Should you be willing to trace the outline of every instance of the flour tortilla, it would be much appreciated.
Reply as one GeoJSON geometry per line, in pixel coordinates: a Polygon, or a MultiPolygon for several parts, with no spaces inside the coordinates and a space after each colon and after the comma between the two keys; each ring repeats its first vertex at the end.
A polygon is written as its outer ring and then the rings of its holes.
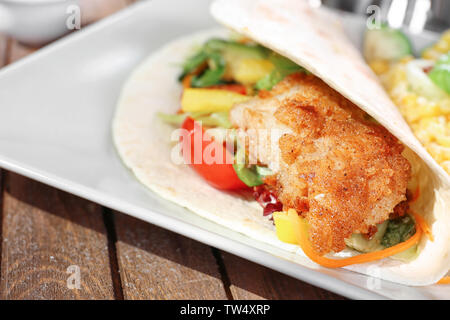
{"type": "MultiPolygon", "coordinates": [[[[371,115],[402,141],[407,147],[406,155],[413,165],[414,184],[419,184],[423,193],[412,209],[422,213],[431,227],[435,240],[431,242],[424,237],[419,246],[421,252],[418,258],[408,263],[390,259],[346,267],[347,269],[406,285],[428,285],[436,282],[448,272],[450,264],[450,215],[447,208],[450,203],[450,181],[446,174],[424,150],[360,56],[346,38],[338,21],[327,12],[307,7],[300,1],[279,0],[275,1],[219,0],[212,4],[212,13],[222,23],[291,59],[315,74],[371,115]]],[[[213,37],[228,38],[226,30],[209,30],[182,38],[171,43],[152,55],[135,70],[123,88],[113,123],[113,137],[118,151],[125,164],[143,184],[162,197],[189,209],[199,215],[257,240],[296,254],[295,262],[309,267],[313,266],[298,246],[284,243],[277,239],[273,223],[266,217],[262,217],[262,208],[252,199],[214,189],[186,165],[174,163],[171,158],[176,139],[174,128],[161,122],[156,116],[156,112],[174,113],[179,109],[181,90],[177,77],[180,71],[179,65],[192,53],[192,48],[213,37]]],[[[348,257],[359,253],[351,250],[345,250],[333,256],[348,257]]]]}

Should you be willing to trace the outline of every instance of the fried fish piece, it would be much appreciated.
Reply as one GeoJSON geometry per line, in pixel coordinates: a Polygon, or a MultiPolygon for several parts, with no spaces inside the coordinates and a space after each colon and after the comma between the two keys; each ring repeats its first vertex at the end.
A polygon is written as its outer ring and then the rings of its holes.
{"type": "Polygon", "coordinates": [[[411,174],[411,164],[401,155],[405,147],[383,127],[372,120],[362,110],[314,75],[296,74],[288,77],[263,96],[237,105],[231,110],[230,119],[235,126],[245,131],[253,129],[277,129],[282,133],[277,140],[278,150],[271,150],[264,152],[265,146],[259,146],[257,155],[253,155],[261,162],[277,168],[275,175],[265,181],[273,187],[285,209],[295,209],[308,220],[310,227],[310,239],[315,250],[320,254],[342,251],[345,247],[345,239],[356,233],[368,233],[371,227],[387,219],[397,205],[406,199],[407,184],[411,174]],[[274,161],[279,161],[278,166],[274,166],[274,161]]]}

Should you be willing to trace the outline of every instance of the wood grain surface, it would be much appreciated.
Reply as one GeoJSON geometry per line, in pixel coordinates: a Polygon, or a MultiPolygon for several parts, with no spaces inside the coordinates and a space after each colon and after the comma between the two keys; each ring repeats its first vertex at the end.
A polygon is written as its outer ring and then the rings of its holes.
{"type": "MultiPolygon", "coordinates": [[[[101,206],[4,170],[0,170],[0,299],[340,299],[338,296],[232,255],[119,213],[113,213],[101,206]],[[72,273],[67,273],[68,266],[78,266],[80,270],[80,289],[70,289],[67,282],[72,273]]],[[[82,26],[92,23],[121,9],[134,2],[134,0],[81,0],[82,26]]],[[[18,60],[39,49],[28,47],[0,33],[0,67],[18,60]]]]}
{"type": "Polygon", "coordinates": [[[7,49],[7,44],[8,40],[6,36],[4,34],[0,34],[0,68],[5,65],[7,64],[7,55],[6,57],[7,49]]]}
{"type": "Polygon", "coordinates": [[[251,299],[252,300],[266,299],[277,300],[300,300],[323,299],[342,299],[341,297],[285,275],[275,271],[228,253],[222,252],[223,261],[230,284],[230,290],[234,299],[243,300],[251,299]]]}
{"type": "Polygon", "coordinates": [[[114,295],[109,264],[107,237],[100,206],[9,172],[4,181],[2,211],[3,216],[2,229],[2,249],[0,289],[0,299],[113,299],[114,295]],[[76,288],[77,284],[75,280],[67,284],[69,277],[77,272],[76,268],[79,268],[80,288],[76,288]]]}
{"type": "Polygon", "coordinates": [[[117,235],[117,252],[122,281],[123,292],[126,299],[183,299],[187,297],[200,300],[211,299],[227,299],[225,289],[221,280],[221,275],[210,247],[158,227],[118,213],[115,220],[117,235]]]}

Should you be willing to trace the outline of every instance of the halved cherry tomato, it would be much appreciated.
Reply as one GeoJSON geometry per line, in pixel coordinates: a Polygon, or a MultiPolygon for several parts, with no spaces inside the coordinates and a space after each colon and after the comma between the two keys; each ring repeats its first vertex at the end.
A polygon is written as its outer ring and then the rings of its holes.
{"type": "Polygon", "coordinates": [[[204,130],[199,123],[195,121],[188,116],[181,126],[190,133],[187,139],[180,138],[182,143],[182,150],[183,156],[193,169],[205,179],[209,184],[218,189],[225,190],[232,190],[248,188],[238,177],[233,167],[231,159],[233,159],[233,155],[221,144],[208,137],[204,130]],[[218,150],[222,149],[223,161],[220,163],[207,163],[204,159],[205,149],[212,150],[218,150]],[[194,148],[197,143],[201,143],[201,147],[194,148]]]}

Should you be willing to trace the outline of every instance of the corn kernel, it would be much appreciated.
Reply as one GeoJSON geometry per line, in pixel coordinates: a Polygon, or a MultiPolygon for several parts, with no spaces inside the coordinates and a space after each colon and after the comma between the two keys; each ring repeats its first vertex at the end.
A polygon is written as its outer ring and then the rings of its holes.
{"type": "Polygon", "coordinates": [[[450,148],[441,146],[436,143],[430,143],[427,149],[433,157],[439,163],[441,163],[445,161],[450,161],[450,148]]]}
{"type": "Polygon", "coordinates": [[[389,69],[389,64],[387,61],[383,60],[375,60],[370,63],[370,65],[371,69],[378,75],[382,74],[388,71],[389,69]]]}
{"type": "Polygon", "coordinates": [[[449,115],[450,117],[450,99],[445,99],[447,100],[440,101],[440,103],[438,103],[438,105],[443,115],[449,115]]]}
{"type": "Polygon", "coordinates": [[[443,135],[440,135],[436,136],[436,141],[438,144],[448,148],[450,148],[450,136],[443,135]]]}
{"type": "Polygon", "coordinates": [[[406,64],[415,59],[414,58],[414,57],[410,55],[406,56],[400,59],[399,62],[402,64],[406,64]]]}
{"type": "Polygon", "coordinates": [[[389,89],[387,90],[392,90],[396,87],[405,83],[406,79],[406,74],[402,68],[396,67],[389,72],[385,80],[385,86],[389,89]]]}
{"type": "Polygon", "coordinates": [[[423,58],[428,60],[432,60],[434,61],[439,59],[439,58],[442,54],[441,52],[437,51],[433,48],[429,48],[424,51],[422,55],[423,58]]]}
{"type": "Polygon", "coordinates": [[[441,164],[445,171],[450,175],[450,161],[445,161],[441,164]]]}

